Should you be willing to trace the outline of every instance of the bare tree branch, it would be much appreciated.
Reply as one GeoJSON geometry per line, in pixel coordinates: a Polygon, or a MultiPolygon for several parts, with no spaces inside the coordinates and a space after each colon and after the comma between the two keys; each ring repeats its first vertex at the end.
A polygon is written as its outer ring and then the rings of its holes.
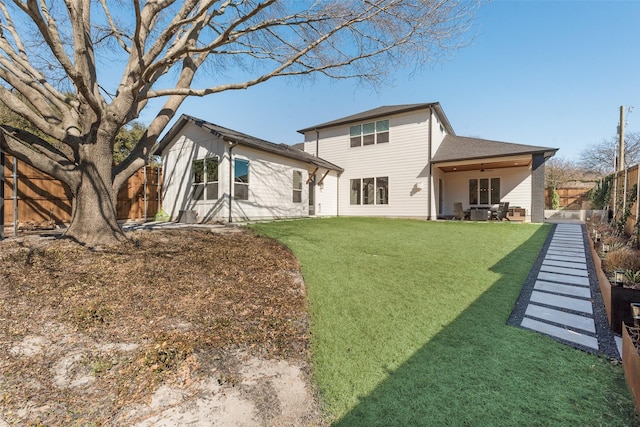
{"type": "Polygon", "coordinates": [[[45,138],[5,126],[0,131],[2,148],[65,182],[75,193],[73,219],[67,233],[83,240],[88,234],[80,228],[91,227],[91,233],[112,236],[118,228],[114,205],[118,189],[134,171],[146,163],[162,133],[187,97],[247,88],[277,77],[324,75],[336,79],[354,78],[378,84],[401,64],[414,66],[443,57],[464,44],[471,17],[481,0],[368,0],[357,2],[338,0],[317,0],[310,2],[279,0],[97,0],[14,0],[0,3],[0,100],[11,111],[32,125],[31,130],[45,138]],[[122,162],[114,166],[113,150],[118,132],[158,98],[164,101],[144,134],[122,162]],[[230,71],[237,78],[224,76],[230,71]],[[66,146],[52,147],[59,142],[66,146]]]}

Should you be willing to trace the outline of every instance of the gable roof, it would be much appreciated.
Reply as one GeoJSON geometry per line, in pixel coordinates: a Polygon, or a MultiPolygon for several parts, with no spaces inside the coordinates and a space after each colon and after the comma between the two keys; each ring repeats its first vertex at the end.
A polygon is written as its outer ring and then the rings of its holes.
{"type": "Polygon", "coordinates": [[[384,106],[362,112],[306,128],[296,131],[303,134],[307,132],[340,125],[383,117],[395,114],[403,113],[418,110],[433,108],[449,134],[456,135],[451,126],[439,103],[425,103],[384,106]]]}
{"type": "Polygon", "coordinates": [[[432,163],[472,159],[480,159],[494,157],[544,153],[546,158],[553,156],[558,149],[554,148],[511,143],[474,138],[446,135],[443,141],[434,155],[432,159],[432,163]]]}
{"type": "Polygon", "coordinates": [[[175,138],[186,124],[190,123],[226,141],[289,158],[309,163],[322,168],[343,172],[342,168],[327,161],[286,144],[277,144],[264,140],[202,120],[192,116],[183,114],[160,141],[154,151],[160,154],[175,138]]]}

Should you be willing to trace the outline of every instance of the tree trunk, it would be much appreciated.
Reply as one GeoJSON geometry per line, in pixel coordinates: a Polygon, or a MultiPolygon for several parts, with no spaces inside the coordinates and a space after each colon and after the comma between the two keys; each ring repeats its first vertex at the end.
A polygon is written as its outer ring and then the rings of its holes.
{"type": "Polygon", "coordinates": [[[94,145],[82,153],[83,160],[81,164],[81,177],[79,185],[71,190],[74,194],[72,206],[72,216],[71,223],[64,236],[91,247],[114,244],[127,239],[117,221],[116,203],[117,199],[117,189],[113,189],[112,170],[112,154],[108,151],[99,149],[94,145]]]}

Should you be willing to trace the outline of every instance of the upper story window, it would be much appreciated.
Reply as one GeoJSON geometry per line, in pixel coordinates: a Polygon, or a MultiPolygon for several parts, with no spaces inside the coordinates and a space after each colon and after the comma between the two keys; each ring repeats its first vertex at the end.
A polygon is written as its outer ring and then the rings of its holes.
{"type": "Polygon", "coordinates": [[[193,196],[194,200],[213,200],[218,199],[218,157],[210,157],[205,159],[195,160],[192,162],[193,170],[193,196]]]}
{"type": "Polygon", "coordinates": [[[350,147],[356,147],[384,143],[389,143],[389,120],[378,121],[356,125],[350,127],[350,147]]]}

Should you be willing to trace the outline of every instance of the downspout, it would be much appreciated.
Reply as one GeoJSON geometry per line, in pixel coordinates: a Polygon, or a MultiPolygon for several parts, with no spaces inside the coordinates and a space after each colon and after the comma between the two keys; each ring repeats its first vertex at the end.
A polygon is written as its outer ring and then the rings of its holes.
{"type": "Polygon", "coordinates": [[[232,224],[232,203],[233,181],[233,171],[232,152],[233,148],[238,144],[233,142],[229,141],[229,180],[228,203],[229,204],[228,211],[228,222],[232,224]]]}
{"type": "Polygon", "coordinates": [[[431,106],[429,110],[430,115],[429,120],[428,143],[428,171],[427,194],[427,220],[432,220],[431,212],[432,210],[431,202],[432,196],[432,162],[431,164],[432,156],[432,137],[433,115],[433,109],[431,106]]]}
{"type": "Polygon", "coordinates": [[[316,157],[319,157],[319,132],[316,127],[315,131],[316,135],[316,146],[315,153],[316,157]]]}

